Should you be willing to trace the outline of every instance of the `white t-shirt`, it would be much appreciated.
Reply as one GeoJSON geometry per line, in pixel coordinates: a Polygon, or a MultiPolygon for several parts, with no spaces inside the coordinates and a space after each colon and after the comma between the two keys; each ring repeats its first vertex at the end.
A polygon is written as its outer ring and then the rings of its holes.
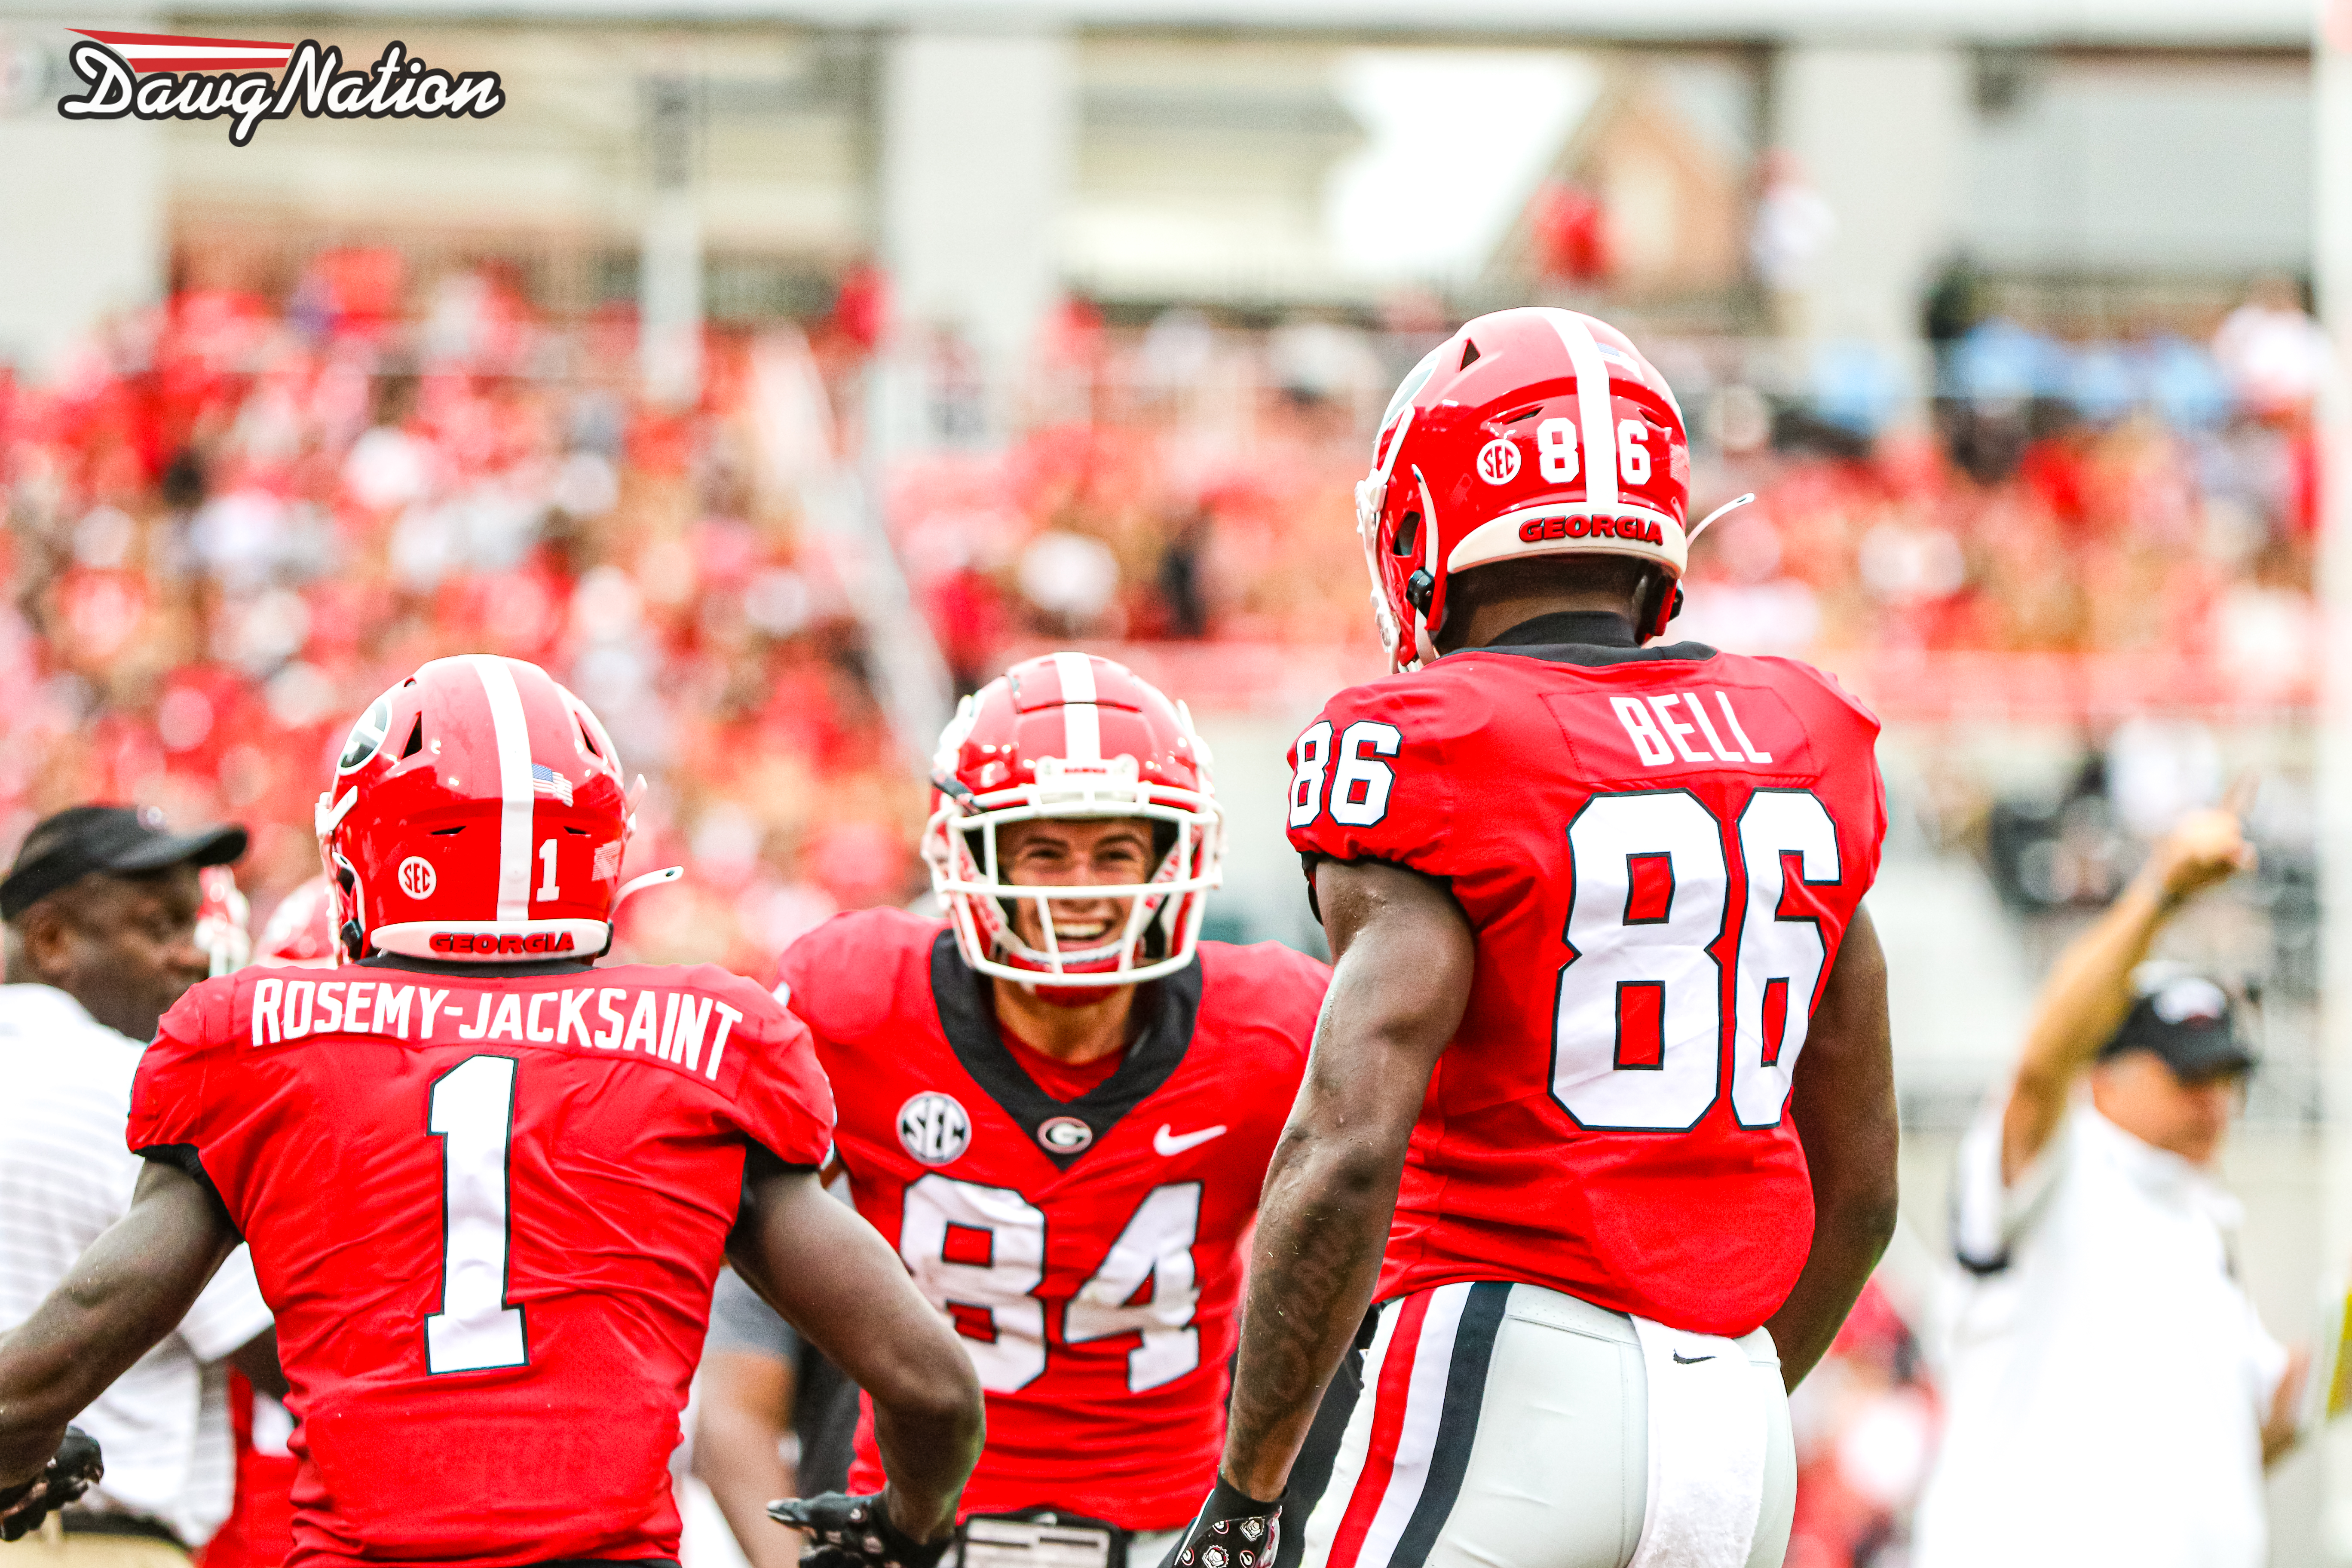
{"type": "MultiPolygon", "coordinates": [[[[99,1235],[126,1212],[144,1163],[125,1145],[126,1121],[141,1045],[98,1023],[66,993],[40,984],[0,984],[0,1084],[5,1084],[10,1113],[0,1124],[0,1331],[24,1321],[99,1235]]],[[[102,1446],[106,1475],[86,1505],[160,1521],[192,1547],[207,1540],[231,1510],[235,1470],[223,1358],[269,1327],[273,1320],[259,1292],[246,1248],[233,1252],[178,1327],[75,1420],[102,1446]]]]}
{"type": "Polygon", "coordinates": [[[2086,1563],[2131,1563],[2136,1568],[2259,1568],[2266,1557],[2261,1431],[2288,1360],[2232,1276],[2228,1247],[2240,1205],[2194,1166],[2122,1131],[2084,1102],[2072,1108],[2042,1156],[2011,1186],[2000,1178],[2001,1106],[1996,1101],[1963,1138],[1954,1194],[1955,1247],[1969,1272],[1952,1329],[1944,1442],[1916,1521],[1915,1568],[2078,1568],[2086,1563]]]}

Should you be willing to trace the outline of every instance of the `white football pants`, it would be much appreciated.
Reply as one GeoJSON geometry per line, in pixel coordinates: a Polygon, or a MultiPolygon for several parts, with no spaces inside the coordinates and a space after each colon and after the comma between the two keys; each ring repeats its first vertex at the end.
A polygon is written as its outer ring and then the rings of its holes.
{"type": "Polygon", "coordinates": [[[1634,1561],[1703,1563],[1743,1568],[1781,1568],[1795,1505],[1795,1457],[1777,1353],[1765,1330],[1721,1345],[1743,1356],[1756,1390],[1732,1389],[1766,1429],[1761,1436],[1760,1504],[1751,1500],[1753,1531],[1694,1551],[1660,1534],[1643,1551],[1651,1500],[1650,1401],[1643,1353],[1632,1319],[1558,1292],[1521,1283],[1469,1282],[1439,1287],[1385,1305],[1364,1373],[1364,1392],[1347,1427],[1328,1489],[1306,1523],[1305,1568],[1625,1568],[1634,1561]]]}

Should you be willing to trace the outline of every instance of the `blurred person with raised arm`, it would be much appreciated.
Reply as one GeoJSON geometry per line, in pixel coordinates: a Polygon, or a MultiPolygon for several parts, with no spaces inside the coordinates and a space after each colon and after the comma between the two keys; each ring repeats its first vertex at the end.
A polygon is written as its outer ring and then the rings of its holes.
{"type": "Polygon", "coordinates": [[[2128,1562],[2145,1568],[2252,1568],[2266,1560],[2262,1469],[2293,1444],[2303,1365],[2265,1331],[2234,1273],[2231,1244],[2241,1209],[2210,1175],[2253,1059],[2238,1038],[2230,996],[2209,978],[2183,973],[2134,985],[2158,933],[2190,899],[2254,864],[2239,820],[2248,791],[2242,785],[2226,805],[2189,815],[2167,835],[2116,903],[2061,956],[2038,1003],[2015,1073],[1963,1139],[1954,1188],[1954,1248],[1968,1277],[1954,1324],[1948,1377],[1950,1419],[1914,1537],[1918,1568],[2128,1562]]]}

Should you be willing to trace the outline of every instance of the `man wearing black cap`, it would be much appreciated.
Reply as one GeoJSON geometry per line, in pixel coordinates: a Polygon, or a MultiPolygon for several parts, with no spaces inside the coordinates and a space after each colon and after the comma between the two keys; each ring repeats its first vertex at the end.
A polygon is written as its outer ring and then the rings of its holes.
{"type": "Polygon", "coordinates": [[[2253,864],[2232,803],[2189,816],[2158,845],[2142,872],[2103,918],[2062,954],[2038,1004],[2015,1074],[1963,1140],[1952,1207],[1955,1248],[1968,1277],[1951,1332],[1946,1436],[1914,1532],[1916,1568],[2131,1563],[2137,1568],[2259,1568],[2267,1555],[2262,1469],[2294,1442],[2302,1365],[2263,1329],[2231,1269],[2231,1241],[2239,1206],[2210,1176],[2253,1060],[2238,1034],[2230,995],[2211,979],[2144,964],[2158,932],[2191,897],[2253,864]]]}
{"type": "MultiPolygon", "coordinates": [[[[163,1014],[209,969],[196,938],[201,868],[232,863],[246,852],[247,830],[226,826],[174,836],[153,809],[90,805],[62,811],[35,826],[0,887],[6,984],[0,985],[0,1082],[5,1082],[9,1115],[0,1131],[0,1332],[26,1319],[89,1244],[127,1209],[142,1163],[125,1145],[125,1128],[134,1069],[163,1014]]],[[[230,1364],[269,1391],[282,1393],[270,1317],[241,1247],[222,1268],[174,1333],[115,1384],[79,1421],[105,1449],[103,1483],[61,1516],[48,1539],[0,1546],[0,1565],[45,1555],[72,1568],[174,1568],[229,1512],[234,1463],[225,1392],[230,1364]]]]}

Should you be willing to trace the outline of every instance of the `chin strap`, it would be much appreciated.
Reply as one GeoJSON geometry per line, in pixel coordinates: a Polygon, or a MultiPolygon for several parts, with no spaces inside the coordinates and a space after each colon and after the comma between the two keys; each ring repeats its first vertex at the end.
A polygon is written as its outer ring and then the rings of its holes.
{"type": "Polygon", "coordinates": [[[607,917],[609,922],[624,901],[637,892],[657,886],[682,880],[685,869],[680,866],[673,866],[641,875],[624,884],[614,894],[607,917]]]}
{"type": "MultiPolygon", "coordinates": [[[[1650,626],[1642,634],[1645,641],[1663,637],[1671,622],[1680,612],[1683,602],[1683,592],[1679,584],[1669,579],[1661,579],[1650,626]]],[[[1738,496],[1714,510],[1685,534],[1685,551],[1712,525],[1729,512],[1751,503],[1757,499],[1752,491],[1738,496]]]]}
{"type": "MultiPolygon", "coordinates": [[[[595,956],[600,958],[610,952],[617,931],[617,913],[623,902],[635,893],[647,889],[675,882],[683,879],[684,867],[674,866],[640,875],[624,884],[615,893],[605,917],[606,942],[595,956]]],[[[644,779],[640,774],[639,784],[642,789],[644,779]]]]}
{"type": "Polygon", "coordinates": [[[1696,542],[1711,525],[1729,512],[1751,503],[1757,499],[1752,491],[1738,496],[1714,510],[1685,535],[1685,548],[1696,542]]]}

